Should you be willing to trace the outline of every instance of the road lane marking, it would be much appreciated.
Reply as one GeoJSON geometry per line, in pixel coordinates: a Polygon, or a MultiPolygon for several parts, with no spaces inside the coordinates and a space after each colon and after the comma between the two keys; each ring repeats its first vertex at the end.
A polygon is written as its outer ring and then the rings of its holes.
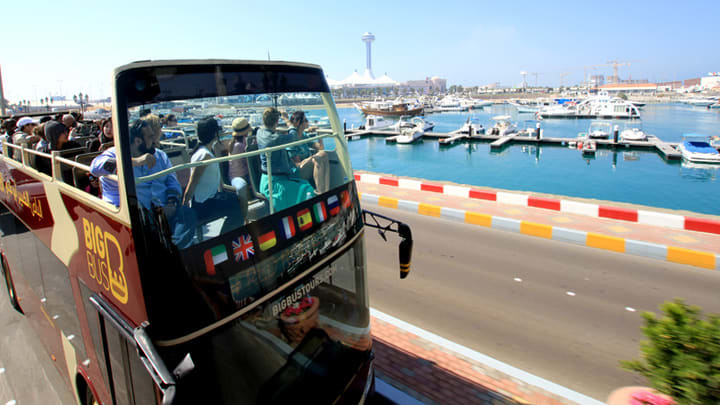
{"type": "Polygon", "coordinates": [[[625,311],[626,310],[630,312],[636,312],[636,310],[634,308],[630,307],[625,307],[625,311]]]}
{"type": "Polygon", "coordinates": [[[576,296],[576,293],[575,293],[571,291],[568,291],[565,293],[569,296],[576,296]]]}
{"type": "Polygon", "coordinates": [[[514,281],[518,282],[522,282],[522,279],[520,278],[516,278],[518,277],[514,278],[514,281]]]}

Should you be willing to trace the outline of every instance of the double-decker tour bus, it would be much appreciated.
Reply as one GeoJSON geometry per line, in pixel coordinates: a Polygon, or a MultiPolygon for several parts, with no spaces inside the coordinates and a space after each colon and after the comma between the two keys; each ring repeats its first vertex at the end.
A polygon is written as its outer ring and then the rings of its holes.
{"type": "Polygon", "coordinates": [[[114,143],[104,143],[96,153],[54,142],[62,128],[54,124],[50,153],[5,141],[0,159],[1,263],[12,305],[27,316],[81,404],[191,404],[286,403],[300,400],[315,403],[362,403],[373,388],[372,348],[364,242],[364,226],[400,234],[400,277],[408,275],[412,242],[408,225],[360,209],[343,129],[322,70],[318,66],[298,63],[207,60],[136,62],[114,71],[113,115],[114,143]],[[99,191],[86,186],[88,175],[100,177],[99,191]]]}

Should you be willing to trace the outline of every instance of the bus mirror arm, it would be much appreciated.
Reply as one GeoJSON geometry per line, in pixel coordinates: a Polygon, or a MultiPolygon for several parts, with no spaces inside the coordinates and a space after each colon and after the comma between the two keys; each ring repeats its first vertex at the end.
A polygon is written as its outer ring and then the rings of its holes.
{"type": "Polygon", "coordinates": [[[400,277],[402,279],[406,278],[410,271],[412,251],[413,242],[411,229],[407,224],[371,211],[363,210],[362,215],[365,226],[377,229],[380,236],[387,242],[385,232],[391,232],[396,233],[400,236],[401,240],[399,247],[400,277]]]}
{"type": "Polygon", "coordinates": [[[162,405],[170,405],[174,403],[177,391],[177,381],[191,372],[195,367],[189,352],[183,359],[174,370],[172,374],[170,373],[162,359],[157,352],[144,326],[134,328],[133,333],[140,359],[146,368],[152,378],[163,394],[162,405]]]}

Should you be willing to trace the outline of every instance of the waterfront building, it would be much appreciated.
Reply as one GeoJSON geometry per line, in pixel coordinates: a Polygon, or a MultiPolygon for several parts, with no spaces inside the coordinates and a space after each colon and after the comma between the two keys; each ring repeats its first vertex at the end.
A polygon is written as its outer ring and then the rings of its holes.
{"type": "Polygon", "coordinates": [[[643,94],[648,95],[656,93],[658,88],[657,84],[651,83],[620,83],[616,84],[607,84],[595,87],[597,91],[607,91],[609,95],[616,95],[620,93],[631,94],[643,94]]]}

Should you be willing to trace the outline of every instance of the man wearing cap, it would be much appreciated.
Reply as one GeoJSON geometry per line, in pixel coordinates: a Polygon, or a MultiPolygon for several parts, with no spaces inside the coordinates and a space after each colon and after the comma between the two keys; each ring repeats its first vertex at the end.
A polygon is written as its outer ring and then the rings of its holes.
{"type": "MultiPolygon", "coordinates": [[[[39,136],[33,134],[33,129],[38,125],[36,121],[29,117],[22,117],[17,123],[17,129],[12,138],[14,144],[21,146],[25,146],[25,148],[30,148],[41,139],[39,136]]],[[[20,158],[17,155],[16,158],[20,158]]]]}

